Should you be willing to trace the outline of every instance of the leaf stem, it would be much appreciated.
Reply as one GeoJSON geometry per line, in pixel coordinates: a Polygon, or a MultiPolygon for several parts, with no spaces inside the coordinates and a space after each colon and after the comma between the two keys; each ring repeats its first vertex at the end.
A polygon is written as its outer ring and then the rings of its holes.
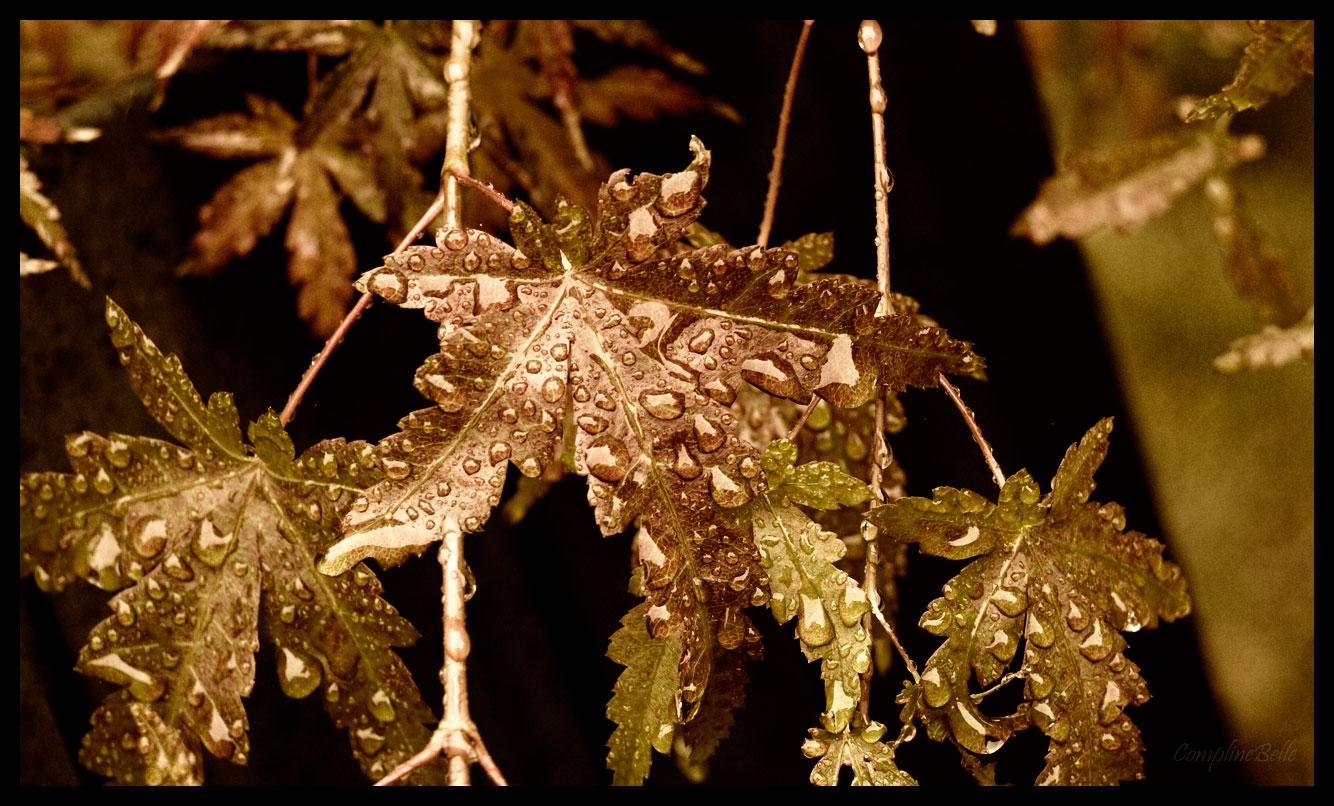
{"type": "Polygon", "coordinates": [[[513,202],[497,191],[490,185],[473,178],[469,173],[466,166],[455,164],[449,168],[449,174],[462,184],[481,193],[498,206],[505,210],[507,214],[513,211],[513,202]]]}
{"type": "MultiPolygon", "coordinates": [[[[291,394],[279,418],[282,426],[286,427],[293,417],[296,409],[315,378],[337,346],[341,344],[347,332],[371,301],[373,296],[369,293],[364,293],[357,301],[347,314],[303,375],[298,385],[291,394]]],[[[432,220],[439,215],[444,203],[444,195],[438,195],[436,200],[394,249],[393,254],[398,254],[414,241],[432,220]]]]}
{"type": "Polygon", "coordinates": [[[820,401],[820,398],[813,396],[810,402],[792,427],[786,438],[790,441],[795,440],[807,420],[820,401]]]}
{"type": "Polygon", "coordinates": [[[883,614],[879,607],[878,597],[871,601],[871,612],[888,634],[892,642],[905,662],[906,667],[915,683],[920,682],[921,677],[913,661],[900,644],[895,631],[883,614]]]}
{"type": "Polygon", "coordinates": [[[761,224],[756,244],[762,248],[767,246],[772,226],[781,178],[781,169],[785,151],[787,131],[790,123],[791,111],[798,76],[810,30],[814,20],[804,20],[802,30],[796,48],[784,92],[780,115],[777,139],[773,152],[773,163],[768,177],[769,183],[761,224]]]}
{"type": "Polygon", "coordinates": [[[974,418],[973,412],[964,404],[958,391],[946,378],[943,373],[938,373],[938,382],[956,405],[968,426],[975,442],[979,447],[998,487],[1004,488],[1005,477],[993,455],[991,448],[984,438],[974,418]]]}

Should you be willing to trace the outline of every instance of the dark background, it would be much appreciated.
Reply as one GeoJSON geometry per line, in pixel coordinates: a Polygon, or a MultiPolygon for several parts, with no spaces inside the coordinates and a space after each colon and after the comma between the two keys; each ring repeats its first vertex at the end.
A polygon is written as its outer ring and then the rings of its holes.
{"type": "MultiPolygon", "coordinates": [[[[964,21],[887,23],[881,61],[887,95],[888,163],[897,180],[890,201],[892,286],[923,301],[924,310],[987,357],[990,381],[960,384],[1006,474],[1024,467],[1046,485],[1065,450],[1102,416],[1117,416],[1112,451],[1099,474],[1098,497],[1125,505],[1131,529],[1161,535],[1134,439],[1077,250],[1065,241],[1040,249],[1006,234],[1052,166],[1040,112],[1013,28],[983,39],[964,21]]],[[[20,472],[67,469],[62,436],[80,430],[165,436],[131,394],[102,325],[103,297],[112,296],[164,350],[177,352],[201,393],[230,389],[245,421],[282,404],[319,346],[296,317],[279,234],[211,280],[175,278],[201,203],[238,167],[147,143],[145,131],[238,107],[246,89],[301,99],[305,60],[293,54],[205,56],[173,82],[165,108],[150,118],[141,98],[128,98],[103,120],[104,137],[88,145],[48,147],[29,157],[64,216],[95,288],[85,293],[60,271],[20,281],[20,472]]],[[[474,649],[469,662],[472,714],[508,780],[521,784],[605,784],[606,701],[620,668],[604,657],[608,638],[630,606],[628,538],[601,538],[590,516],[581,479],[565,479],[513,530],[493,522],[466,545],[479,590],[467,611],[474,649]]],[[[698,134],[714,155],[703,223],[735,243],[752,242],[760,219],[781,97],[800,22],[667,22],[658,25],[666,38],[711,68],[696,85],[740,111],[742,126],[704,115],[586,131],[590,144],[618,167],[665,173],[689,162],[688,136],[698,134]]],[[[815,231],[836,234],[835,271],[874,277],[872,174],[865,56],[856,45],[856,21],[815,24],[796,96],[772,244],[815,231]]],[[[88,629],[108,615],[105,593],[84,585],[48,598],[28,578],[20,582],[20,784],[96,784],[104,780],[77,765],[76,754],[89,717],[110,686],[71,671],[88,629]]],[[[405,413],[425,404],[411,386],[412,371],[434,348],[434,326],[418,315],[381,304],[364,315],[311,390],[290,429],[299,450],[325,437],[378,440],[405,413]]],[[[711,784],[801,784],[811,769],[797,749],[823,706],[818,671],[803,660],[790,628],[751,612],[764,635],[765,661],[751,665],[746,705],[712,763],[711,784]]],[[[1239,768],[1174,762],[1176,748],[1227,746],[1201,663],[1194,623],[1188,620],[1128,637],[1155,699],[1129,713],[1144,732],[1148,784],[1239,784],[1239,768]]],[[[314,700],[290,701],[276,687],[272,651],[264,647],[249,708],[253,747],[248,768],[208,759],[205,779],[214,784],[365,783],[346,743],[314,700]]],[[[995,488],[962,420],[944,395],[932,389],[904,394],[910,427],[892,442],[916,496],[942,483],[989,493],[995,488]]],[[[439,570],[429,555],[382,574],[388,597],[424,634],[417,646],[402,652],[429,703],[439,706],[439,570]]],[[[920,664],[940,642],[911,624],[960,565],[913,556],[905,588],[904,644],[920,664]]],[[[899,763],[925,784],[969,783],[954,750],[920,737],[900,750],[899,763]]],[[[1041,770],[1045,739],[1030,730],[1000,753],[1000,780],[1024,783],[1041,770]]],[[[893,724],[898,672],[873,686],[872,713],[893,724]]],[[[372,225],[352,228],[367,269],[388,249],[372,225]]],[[[580,63],[625,57],[579,36],[580,63]]],[[[658,756],[649,783],[682,783],[672,761],[658,756]]]]}

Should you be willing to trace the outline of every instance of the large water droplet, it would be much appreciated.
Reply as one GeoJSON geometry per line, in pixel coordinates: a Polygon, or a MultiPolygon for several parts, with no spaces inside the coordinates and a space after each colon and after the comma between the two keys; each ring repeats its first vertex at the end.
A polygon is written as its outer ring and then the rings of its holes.
{"type": "Polygon", "coordinates": [[[649,414],[658,419],[669,420],[679,418],[684,411],[685,399],[683,394],[671,391],[655,392],[646,390],[639,395],[639,403],[649,414]]]}
{"type": "Polygon", "coordinates": [[[702,467],[684,444],[678,444],[673,469],[682,479],[691,480],[699,477],[702,472],[702,467]]]}
{"type": "Polygon", "coordinates": [[[1105,685],[1103,698],[1099,708],[1099,721],[1104,725],[1109,725],[1119,716],[1124,708],[1130,701],[1130,694],[1114,680],[1108,680],[1105,685]]]}
{"type": "Polygon", "coordinates": [[[131,452],[128,443],[118,439],[113,439],[108,441],[105,447],[104,452],[108,462],[113,466],[117,468],[124,468],[129,466],[131,459],[131,452]]]}
{"type": "Polygon", "coordinates": [[[164,548],[167,537],[165,520],[158,518],[153,518],[143,521],[133,534],[131,540],[134,550],[141,556],[145,558],[151,558],[155,556],[164,548]]]}
{"type": "Polygon", "coordinates": [[[1023,589],[1006,587],[996,590],[990,599],[1002,613],[1010,617],[1016,617],[1022,614],[1027,608],[1027,596],[1023,589]]]}
{"type": "Polygon", "coordinates": [[[194,575],[188,564],[179,557],[179,555],[172,553],[162,565],[166,574],[180,581],[188,581],[193,579],[194,575]]]}
{"type": "Polygon", "coordinates": [[[133,607],[127,599],[120,599],[116,605],[116,616],[118,623],[125,627],[131,627],[135,620],[135,612],[133,607]]]}
{"type": "Polygon", "coordinates": [[[358,747],[365,756],[373,756],[379,752],[384,746],[385,742],[385,738],[383,734],[377,732],[371,728],[367,727],[358,729],[355,732],[356,739],[358,747]]]}
{"type": "Polygon", "coordinates": [[[618,440],[608,435],[597,437],[586,453],[586,460],[589,473],[604,482],[615,484],[623,479],[629,467],[629,454],[625,446],[618,440]]]}
{"type": "Polygon", "coordinates": [[[511,453],[511,446],[507,443],[498,441],[492,444],[489,449],[488,456],[493,465],[501,463],[508,459],[511,453]]]}
{"type": "Polygon", "coordinates": [[[235,549],[237,541],[234,530],[222,533],[214,523],[211,515],[202,519],[196,528],[191,544],[192,551],[199,559],[211,568],[219,568],[231,552],[235,549]]]}
{"type": "Polygon", "coordinates": [[[855,586],[848,585],[843,588],[838,607],[840,618],[845,626],[852,627],[856,626],[864,614],[870,610],[870,605],[864,591],[855,586]]]}
{"type": "Polygon", "coordinates": [[[943,707],[950,699],[952,691],[949,682],[941,676],[940,667],[932,665],[922,674],[921,683],[923,698],[927,705],[934,708],[943,707]]]}
{"type": "Polygon", "coordinates": [[[625,238],[625,245],[629,259],[637,262],[646,260],[652,256],[656,248],[656,238],[658,227],[650,210],[646,207],[640,207],[630,213],[625,238]]]}
{"type": "Polygon", "coordinates": [[[712,453],[721,447],[725,440],[725,434],[719,426],[708,418],[701,414],[696,414],[694,421],[694,429],[700,450],[707,453],[712,453]]]}
{"type": "Polygon", "coordinates": [[[744,379],[772,395],[788,398],[802,402],[809,400],[809,394],[805,393],[791,364],[785,359],[775,353],[766,353],[755,358],[748,359],[742,363],[741,374],[744,379]]]}
{"type": "Polygon", "coordinates": [[[1028,617],[1026,628],[1026,638],[1039,648],[1048,648],[1055,642],[1055,631],[1044,624],[1031,612],[1028,617]]]}
{"type": "Polygon", "coordinates": [[[699,197],[699,175],[694,171],[688,170],[677,173],[669,174],[663,177],[656,206],[664,216],[673,217],[685,214],[693,208],[699,197]]]}
{"type": "Polygon", "coordinates": [[[751,497],[748,487],[743,483],[739,482],[728,475],[718,466],[712,467],[709,482],[710,492],[716,504],[724,508],[732,508],[740,506],[749,501],[751,497]]]}
{"type": "Polygon", "coordinates": [[[580,429],[591,435],[595,435],[602,432],[607,427],[608,423],[607,419],[600,416],[589,414],[577,416],[576,423],[580,429]]]}
{"type": "Polygon", "coordinates": [[[399,305],[407,299],[408,282],[404,276],[396,271],[387,267],[382,267],[372,274],[366,286],[369,291],[381,297],[391,304],[399,305]]]}
{"type": "Polygon", "coordinates": [[[304,651],[281,647],[277,657],[279,682],[282,690],[289,698],[302,699],[314,692],[321,682],[322,670],[318,661],[304,651]]]}
{"type": "Polygon", "coordinates": [[[553,376],[546,379],[542,385],[541,392],[543,399],[550,403],[555,403],[559,402],[563,399],[565,392],[565,384],[558,378],[553,376]]]}
{"type": "Polygon", "coordinates": [[[436,402],[441,409],[449,413],[454,413],[462,410],[466,402],[467,393],[463,387],[441,374],[433,372],[419,372],[416,387],[427,397],[436,402]]]}
{"type": "Polygon", "coordinates": [[[1097,662],[1107,657],[1112,652],[1112,635],[1109,631],[1105,631],[1101,620],[1094,620],[1092,630],[1079,647],[1081,653],[1091,661],[1097,662]]]}
{"type": "Polygon", "coordinates": [[[1088,617],[1074,601],[1070,602],[1066,617],[1071,629],[1077,632],[1081,632],[1088,627],[1088,617]]]}
{"type": "Polygon", "coordinates": [[[370,699],[368,705],[368,709],[375,718],[386,723],[394,721],[396,714],[394,707],[387,693],[382,689],[377,689],[370,699]]]}

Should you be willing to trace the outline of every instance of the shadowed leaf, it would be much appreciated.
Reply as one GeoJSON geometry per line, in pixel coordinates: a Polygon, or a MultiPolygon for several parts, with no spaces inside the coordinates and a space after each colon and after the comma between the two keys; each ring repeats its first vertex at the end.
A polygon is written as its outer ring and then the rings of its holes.
{"type": "Polygon", "coordinates": [[[1254,38],[1246,48],[1234,79],[1219,92],[1200,101],[1188,118],[1189,122],[1212,119],[1228,111],[1240,111],[1263,106],[1273,98],[1284,96],[1314,72],[1314,20],[1254,20],[1250,22],[1254,38]]]}
{"type": "Polygon", "coordinates": [[[1191,127],[1152,138],[1072,156],[1057,175],[1044,181],[1036,199],[1013,224],[1010,234],[1029,238],[1039,246],[1060,237],[1080,238],[1106,225],[1127,233],[1166,211],[1174,201],[1212,173],[1228,169],[1240,162],[1256,159],[1264,153],[1263,141],[1255,135],[1241,137],[1219,136],[1207,128],[1191,127]]]}
{"type": "Polygon", "coordinates": [[[1035,723],[1051,740],[1039,783],[1109,784],[1143,777],[1139,731],[1122,710],[1128,705],[1144,703],[1150,695],[1136,665],[1123,655],[1126,644],[1119,631],[1131,632],[1188,615],[1191,605],[1178,567],[1162,559],[1163,545],[1138,532],[1126,532],[1123,509],[1089,501],[1094,473],[1106,453],[1111,420],[1103,420],[1067,452],[1045,501],[1026,470],[1008,479],[996,505],[967,490],[936,488],[934,499],[908,498],[870,512],[867,519],[896,541],[918,543],[923,552],[951,559],[978,558],[942,588],[944,596],[931,602],[920,623],[923,628],[947,639],[922,668],[921,683],[904,691],[905,720],[916,714],[934,740],[951,738],[972,754],[996,752],[1015,730],[1035,723]],[[983,713],[968,684],[973,672],[983,688],[1001,682],[1023,642],[1024,703],[1014,716],[995,718],[983,713]]]}

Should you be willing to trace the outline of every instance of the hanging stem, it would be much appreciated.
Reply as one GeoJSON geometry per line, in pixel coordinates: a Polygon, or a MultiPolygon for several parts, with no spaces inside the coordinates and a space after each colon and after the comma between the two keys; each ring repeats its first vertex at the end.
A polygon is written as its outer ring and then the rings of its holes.
{"type": "MultiPolygon", "coordinates": [[[[426,747],[381,780],[377,785],[392,783],[441,754],[448,758],[448,781],[450,785],[470,785],[470,764],[475,760],[480,763],[495,783],[506,786],[505,779],[489,754],[469,713],[465,662],[470,652],[470,639],[466,631],[465,612],[467,573],[463,557],[464,543],[461,529],[446,529],[438,555],[442,570],[443,662],[440,675],[444,689],[442,718],[426,747]]],[[[445,229],[462,229],[458,174],[467,175],[470,56],[478,38],[481,22],[474,20],[454,20],[449,60],[445,64],[445,76],[448,86],[448,123],[445,160],[442,169],[442,195],[445,229]]]]}
{"type": "MultiPolygon", "coordinates": [[[[890,292],[889,228],[887,195],[893,185],[893,178],[886,165],[884,115],[887,104],[881,80],[878,50],[883,39],[881,28],[875,20],[863,20],[859,28],[858,43],[867,56],[869,92],[873,141],[874,191],[876,222],[877,285],[880,295],[876,315],[881,317],[893,314],[890,292]]],[[[887,632],[916,679],[916,670],[911,660],[903,650],[892,627],[879,610],[878,568],[879,564],[878,529],[864,521],[863,533],[866,549],[863,582],[863,589],[873,609],[862,619],[868,635],[872,629],[874,615],[887,632]]],[[[884,434],[885,403],[882,391],[875,401],[874,428],[875,436],[869,483],[873,496],[879,503],[884,504],[883,471],[889,465],[890,457],[884,434]]],[[[863,678],[859,710],[865,720],[869,721],[869,684],[870,670],[863,678]]]]}
{"type": "MultiPolygon", "coordinates": [[[[297,407],[315,378],[337,346],[341,344],[347,332],[371,301],[373,296],[369,293],[364,293],[346,315],[302,377],[298,385],[291,394],[280,416],[280,422],[284,427],[291,421],[297,407]]],[[[394,249],[392,254],[398,254],[411,244],[440,213],[444,202],[443,196],[439,194],[434,202],[394,249]]]]}
{"type": "Polygon", "coordinates": [[[786,85],[780,115],[777,139],[773,152],[773,163],[768,177],[769,183],[760,230],[755,243],[762,248],[767,246],[772,226],[781,178],[781,169],[785,151],[786,137],[790,122],[792,104],[799,72],[810,30],[814,20],[805,20],[796,48],[786,85]]]}
{"type": "Polygon", "coordinates": [[[1005,477],[993,455],[991,448],[984,438],[974,418],[973,413],[963,402],[957,389],[946,378],[943,373],[938,373],[938,381],[959,410],[968,426],[974,440],[979,447],[998,487],[1004,488],[1005,477]]]}

